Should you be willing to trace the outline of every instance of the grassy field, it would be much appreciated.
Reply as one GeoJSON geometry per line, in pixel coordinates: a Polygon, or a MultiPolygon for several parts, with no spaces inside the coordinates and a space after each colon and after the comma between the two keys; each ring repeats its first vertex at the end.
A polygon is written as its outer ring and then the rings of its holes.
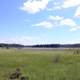
{"type": "Polygon", "coordinates": [[[75,54],[73,53],[77,50],[70,50],[72,49],[66,50],[55,50],[57,49],[52,50],[52,49],[50,50],[46,49],[48,50],[44,49],[46,50],[42,49],[38,50],[26,49],[28,50],[24,49],[0,49],[0,80],[8,80],[8,77],[11,72],[15,72],[13,71],[17,68],[20,68],[23,75],[28,76],[29,78],[29,80],[80,80],[80,54],[75,54]]]}

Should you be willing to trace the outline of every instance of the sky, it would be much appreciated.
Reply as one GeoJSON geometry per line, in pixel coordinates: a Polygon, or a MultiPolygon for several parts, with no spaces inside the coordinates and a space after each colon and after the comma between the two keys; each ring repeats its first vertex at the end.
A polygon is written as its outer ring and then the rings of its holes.
{"type": "Polygon", "coordinates": [[[52,44],[56,43],[67,44],[80,43],[80,0],[0,0],[0,43],[14,43],[27,45],[40,44],[52,44]]]}

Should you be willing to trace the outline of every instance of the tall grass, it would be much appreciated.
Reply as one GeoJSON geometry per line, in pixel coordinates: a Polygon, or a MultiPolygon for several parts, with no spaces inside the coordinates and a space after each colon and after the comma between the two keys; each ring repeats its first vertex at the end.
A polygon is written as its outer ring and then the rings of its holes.
{"type": "Polygon", "coordinates": [[[16,68],[20,68],[22,73],[26,76],[30,77],[29,78],[29,80],[80,80],[80,54],[74,54],[74,51],[72,50],[31,50],[15,49],[0,49],[0,80],[7,80],[10,73],[13,72],[16,68]],[[58,60],[56,63],[55,60],[56,60],[58,59],[58,60]]]}

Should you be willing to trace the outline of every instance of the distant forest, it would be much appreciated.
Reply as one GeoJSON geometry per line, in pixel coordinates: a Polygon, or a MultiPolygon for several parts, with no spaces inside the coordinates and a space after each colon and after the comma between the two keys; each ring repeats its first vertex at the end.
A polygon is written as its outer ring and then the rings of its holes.
{"type": "Polygon", "coordinates": [[[20,48],[24,47],[24,45],[18,44],[10,44],[4,43],[0,43],[0,47],[3,48],[20,48]]]}
{"type": "Polygon", "coordinates": [[[28,48],[26,47],[35,48],[80,48],[80,44],[42,44],[34,45],[26,46],[28,45],[24,46],[26,45],[16,44],[10,44],[4,43],[0,43],[0,47],[3,48],[28,48]]]}

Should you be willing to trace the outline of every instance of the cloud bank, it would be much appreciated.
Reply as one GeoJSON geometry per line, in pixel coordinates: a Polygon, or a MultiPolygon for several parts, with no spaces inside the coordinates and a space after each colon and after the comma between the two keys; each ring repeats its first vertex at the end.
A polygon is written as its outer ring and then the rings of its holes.
{"type": "Polygon", "coordinates": [[[56,26],[58,27],[59,26],[65,26],[63,27],[67,26],[70,27],[70,31],[74,31],[80,28],[80,25],[76,23],[76,20],[75,19],[79,17],[80,17],[80,0],[65,0],[61,1],[61,0],[60,1],[48,0],[26,0],[20,8],[22,10],[27,12],[28,13],[33,14],[41,12],[42,10],[46,10],[47,8],[48,12],[53,12],[51,13],[55,12],[56,9],[60,14],[60,11],[63,11],[64,8],[66,12],[67,8],[68,9],[76,8],[75,9],[75,10],[72,16],[71,17],[67,17],[65,18],[66,15],[67,16],[69,13],[68,11],[68,14],[66,13],[65,12],[65,17],[63,14],[63,16],[58,15],[54,15],[50,14],[47,16],[46,15],[47,19],[41,21],[31,25],[33,26],[37,26],[50,29],[56,26]]]}
{"type": "Polygon", "coordinates": [[[70,27],[70,31],[75,31],[80,28],[79,24],[78,26],[77,24],[74,20],[70,18],[66,18],[66,20],[64,17],[58,16],[53,16],[51,15],[48,17],[49,18],[44,21],[37,23],[31,26],[33,26],[42,27],[50,29],[54,27],[65,26],[66,26],[70,27]]]}

